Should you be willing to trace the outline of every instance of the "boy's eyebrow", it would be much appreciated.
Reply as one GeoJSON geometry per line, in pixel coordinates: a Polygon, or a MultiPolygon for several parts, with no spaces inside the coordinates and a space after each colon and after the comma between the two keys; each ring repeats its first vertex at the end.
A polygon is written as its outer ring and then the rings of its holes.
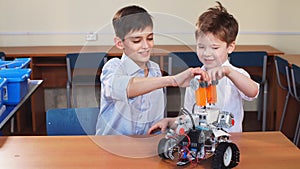
{"type": "MultiPolygon", "coordinates": [[[[216,43],[212,43],[214,44],[210,44],[210,46],[220,46],[220,44],[216,43]]],[[[198,44],[197,42],[198,47],[199,45],[203,45],[205,44],[199,42],[198,44]]]]}
{"type": "Polygon", "coordinates": [[[217,43],[213,43],[212,46],[219,46],[221,45],[217,43]]]}

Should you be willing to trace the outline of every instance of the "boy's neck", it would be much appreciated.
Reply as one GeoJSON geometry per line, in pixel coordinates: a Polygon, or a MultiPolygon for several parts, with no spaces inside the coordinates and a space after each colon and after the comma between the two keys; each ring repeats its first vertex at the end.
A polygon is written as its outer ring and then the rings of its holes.
{"type": "Polygon", "coordinates": [[[150,69],[146,68],[144,70],[144,77],[148,77],[149,70],[150,69]]]}

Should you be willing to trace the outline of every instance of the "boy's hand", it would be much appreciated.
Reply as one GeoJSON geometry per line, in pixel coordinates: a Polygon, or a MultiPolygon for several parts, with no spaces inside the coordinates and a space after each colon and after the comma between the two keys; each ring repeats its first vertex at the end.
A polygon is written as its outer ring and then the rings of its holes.
{"type": "Polygon", "coordinates": [[[165,133],[167,129],[173,126],[176,119],[177,118],[165,118],[161,120],[157,122],[157,123],[150,127],[149,131],[148,129],[148,134],[152,134],[156,131],[160,129],[161,131],[161,133],[165,133]]]}
{"type": "Polygon", "coordinates": [[[176,83],[172,86],[187,87],[188,87],[190,83],[190,81],[195,77],[193,76],[199,75],[201,76],[201,80],[205,81],[209,81],[209,77],[207,73],[203,70],[201,68],[197,67],[198,68],[190,68],[176,75],[172,76],[174,78],[175,82],[176,83]]]}
{"type": "Polygon", "coordinates": [[[211,80],[211,81],[215,81],[220,79],[224,77],[225,76],[227,76],[230,72],[230,68],[227,66],[219,66],[221,67],[216,67],[207,71],[207,73],[209,76],[211,80]]]}

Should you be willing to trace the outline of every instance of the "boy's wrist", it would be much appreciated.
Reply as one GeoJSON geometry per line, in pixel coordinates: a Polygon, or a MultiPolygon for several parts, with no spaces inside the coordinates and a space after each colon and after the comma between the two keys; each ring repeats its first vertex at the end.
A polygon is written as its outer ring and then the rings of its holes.
{"type": "Polygon", "coordinates": [[[179,86],[177,84],[174,76],[166,76],[164,77],[165,79],[165,87],[170,86],[179,86]]]}
{"type": "Polygon", "coordinates": [[[232,70],[230,67],[226,66],[225,69],[224,75],[229,78],[230,74],[231,76],[232,70]]]}

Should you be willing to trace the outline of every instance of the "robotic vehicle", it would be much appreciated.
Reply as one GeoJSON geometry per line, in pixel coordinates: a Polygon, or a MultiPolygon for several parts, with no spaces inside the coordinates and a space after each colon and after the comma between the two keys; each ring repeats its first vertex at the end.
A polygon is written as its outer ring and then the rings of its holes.
{"type": "Polygon", "coordinates": [[[240,155],[239,150],[236,144],[229,140],[230,134],[225,131],[224,128],[228,128],[234,125],[234,118],[232,114],[228,112],[220,111],[218,109],[206,108],[206,104],[215,104],[217,99],[216,90],[217,81],[210,85],[195,78],[191,81],[190,85],[195,91],[196,99],[196,103],[193,108],[192,113],[183,108],[181,110],[182,116],[179,116],[175,122],[177,126],[175,130],[169,129],[165,137],[161,139],[158,145],[158,153],[161,158],[174,160],[176,158],[178,159],[177,166],[183,166],[192,163],[198,163],[202,160],[212,157],[212,168],[217,169],[221,169],[232,168],[238,165],[240,155]]]}

